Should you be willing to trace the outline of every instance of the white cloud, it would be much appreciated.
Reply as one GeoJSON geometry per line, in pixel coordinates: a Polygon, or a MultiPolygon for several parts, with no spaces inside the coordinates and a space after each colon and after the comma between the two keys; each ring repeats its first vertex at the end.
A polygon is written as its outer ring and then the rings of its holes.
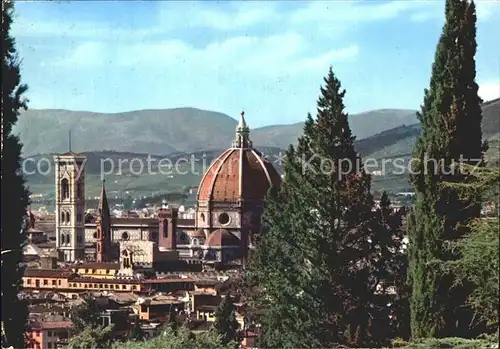
{"type": "Polygon", "coordinates": [[[67,56],[62,56],[56,59],[52,64],[52,65],[70,68],[74,69],[76,67],[82,68],[95,66],[100,65],[108,59],[110,58],[105,44],[101,42],[92,41],[88,41],[76,46],[77,47],[67,56]]]}
{"type": "Polygon", "coordinates": [[[500,13],[500,1],[498,0],[476,0],[475,5],[476,3],[476,9],[477,15],[480,20],[488,20],[494,17],[499,11],[500,13]]]}
{"type": "Polygon", "coordinates": [[[165,2],[161,7],[159,18],[160,18],[160,26],[202,27],[206,27],[221,30],[230,30],[243,28],[258,24],[273,19],[277,14],[275,10],[275,4],[271,2],[242,2],[225,3],[231,5],[229,11],[224,11],[216,9],[215,5],[207,5],[200,2],[182,4],[179,8],[179,3],[175,4],[176,8],[173,9],[172,3],[165,2]]]}
{"type": "Polygon", "coordinates": [[[393,1],[384,3],[372,1],[360,2],[313,1],[306,7],[298,10],[293,13],[291,17],[292,22],[298,23],[303,22],[317,21],[319,23],[323,21],[334,22],[367,22],[372,21],[385,20],[396,17],[407,11],[413,11],[430,6],[431,2],[423,1],[393,1]]]}
{"type": "Polygon", "coordinates": [[[168,34],[172,29],[185,28],[210,28],[224,31],[248,27],[275,19],[278,14],[275,10],[275,4],[271,2],[256,3],[252,2],[234,2],[229,11],[224,11],[199,2],[166,2],[162,3],[158,2],[159,9],[157,13],[157,18],[153,18],[150,24],[140,29],[121,28],[115,23],[101,23],[79,20],[75,21],[59,18],[55,21],[34,19],[23,13],[19,14],[13,24],[12,30],[16,37],[61,37],[109,41],[119,39],[140,40],[160,34],[168,34]]]}
{"type": "MultiPolygon", "coordinates": [[[[422,1],[422,3],[426,3],[428,5],[419,9],[415,12],[410,17],[412,21],[422,22],[430,20],[440,20],[444,21],[444,2],[434,1],[422,1]]],[[[479,21],[483,22],[489,20],[495,16],[495,13],[500,12],[500,0],[475,0],[476,8],[476,13],[479,21]]]]}
{"type": "Polygon", "coordinates": [[[235,72],[270,75],[277,74],[290,74],[319,69],[325,70],[330,64],[354,58],[358,53],[359,49],[357,45],[353,45],[315,54],[308,54],[309,43],[301,36],[293,32],[265,37],[249,36],[239,36],[230,38],[226,40],[213,42],[203,47],[198,48],[179,40],[168,40],[157,42],[142,42],[131,45],[110,45],[94,42],[85,42],[77,46],[67,57],[57,60],[55,64],[59,66],[73,68],[78,67],[83,68],[91,66],[104,66],[110,64],[123,67],[154,67],[158,70],[171,68],[188,71],[192,69],[202,67],[207,71],[235,72]]]}
{"type": "Polygon", "coordinates": [[[295,63],[295,68],[297,71],[306,70],[313,70],[320,69],[326,70],[328,66],[336,63],[342,61],[353,59],[358,55],[359,51],[359,47],[356,45],[351,45],[342,49],[334,50],[330,51],[318,57],[306,59],[299,61],[295,63]]]}
{"type": "Polygon", "coordinates": [[[481,98],[485,101],[489,101],[498,98],[500,98],[500,82],[496,82],[492,81],[493,82],[482,83],[484,84],[479,84],[479,89],[478,93],[481,98]]]}
{"type": "Polygon", "coordinates": [[[46,37],[59,38],[86,39],[107,41],[108,40],[115,40],[118,38],[129,38],[135,40],[142,39],[162,32],[158,26],[132,30],[124,28],[120,28],[114,23],[105,24],[87,21],[68,21],[63,19],[42,21],[38,20],[32,20],[23,16],[19,16],[12,26],[12,31],[14,36],[23,38],[27,37],[36,38],[46,37]]]}

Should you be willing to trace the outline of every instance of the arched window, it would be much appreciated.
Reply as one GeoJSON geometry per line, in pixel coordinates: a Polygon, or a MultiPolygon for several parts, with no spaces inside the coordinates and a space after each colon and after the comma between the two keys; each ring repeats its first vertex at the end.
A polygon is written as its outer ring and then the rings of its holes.
{"type": "Polygon", "coordinates": [[[123,240],[127,240],[129,239],[129,235],[128,232],[123,232],[122,234],[122,238],[123,240]]]}
{"type": "Polygon", "coordinates": [[[98,237],[98,233],[96,230],[93,235],[94,239],[97,239],[98,237]]]}
{"type": "Polygon", "coordinates": [[[202,213],[200,216],[202,222],[204,223],[205,221],[205,215],[202,213]]]}
{"type": "Polygon", "coordinates": [[[69,197],[69,184],[68,179],[64,178],[61,182],[61,199],[68,199],[69,197]]]}
{"type": "Polygon", "coordinates": [[[66,223],[70,223],[70,214],[71,213],[67,212],[66,212],[65,216],[66,214],[66,220],[65,218],[66,223]]]}
{"type": "Polygon", "coordinates": [[[65,217],[65,212],[61,212],[61,216],[60,217],[61,223],[65,223],[65,219],[66,215],[65,217]]]}

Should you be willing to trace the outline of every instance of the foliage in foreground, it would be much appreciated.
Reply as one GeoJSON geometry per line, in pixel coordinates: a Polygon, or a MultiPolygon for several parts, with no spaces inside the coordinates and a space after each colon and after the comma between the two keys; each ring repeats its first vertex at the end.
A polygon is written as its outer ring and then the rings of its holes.
{"type": "Polygon", "coordinates": [[[217,309],[215,315],[214,330],[219,334],[222,339],[223,343],[236,342],[238,341],[238,331],[239,325],[236,319],[235,307],[233,302],[230,296],[226,295],[222,300],[217,309]]]}
{"type": "Polygon", "coordinates": [[[445,264],[443,269],[452,271],[456,277],[456,284],[460,284],[467,280],[475,285],[466,302],[475,312],[473,326],[485,322],[489,330],[494,332],[498,331],[498,322],[500,267],[498,247],[499,243],[500,229],[498,219],[498,203],[500,191],[500,168],[483,168],[475,169],[471,166],[462,165],[462,169],[470,173],[470,181],[466,183],[444,183],[443,186],[453,187],[466,197],[472,192],[482,194],[484,202],[492,204],[495,209],[494,217],[485,217],[481,219],[475,219],[468,222],[469,233],[461,239],[450,245],[450,248],[459,251],[460,259],[445,264]]]}
{"type": "Polygon", "coordinates": [[[213,349],[234,349],[236,345],[232,342],[224,344],[222,339],[218,334],[213,331],[211,331],[195,335],[185,328],[181,328],[176,332],[170,329],[166,329],[160,336],[144,341],[129,341],[122,343],[115,343],[109,348],[114,349],[157,349],[161,348],[178,349],[184,349],[188,348],[193,349],[204,349],[208,348],[213,349]]]}
{"type": "Polygon", "coordinates": [[[76,335],[70,337],[69,342],[65,349],[102,349],[109,348],[112,339],[111,336],[112,327],[92,327],[88,326],[76,335]]]}
{"type": "Polygon", "coordinates": [[[414,154],[419,161],[413,163],[411,180],[415,190],[415,209],[412,228],[409,232],[409,281],[412,286],[411,307],[411,329],[413,338],[449,337],[454,336],[474,337],[480,332],[478,328],[470,328],[474,312],[465,304],[473,286],[467,281],[457,286],[453,272],[443,274],[441,267],[460,258],[460,252],[446,247],[464,237],[468,231],[465,223],[480,216],[480,198],[474,192],[466,199],[459,197],[457,189],[441,186],[443,182],[465,182],[467,177],[462,172],[451,171],[453,163],[462,162],[477,163],[483,156],[484,147],[481,130],[481,100],[478,95],[478,86],[475,80],[476,73],[474,56],[476,52],[476,15],[474,3],[467,0],[446,0],[446,19],[436,51],[429,88],[425,93],[423,105],[418,116],[421,123],[421,134],[416,143],[414,154]]]}
{"type": "Polygon", "coordinates": [[[1,179],[2,183],[1,228],[1,245],[3,250],[10,250],[9,254],[2,254],[1,275],[1,285],[2,295],[1,299],[3,335],[3,342],[16,348],[24,347],[24,334],[27,323],[28,311],[26,303],[17,297],[22,285],[22,278],[24,271],[22,265],[22,252],[26,239],[24,221],[29,200],[20,163],[21,145],[19,139],[12,131],[14,126],[17,122],[21,110],[27,108],[27,102],[23,95],[28,86],[21,84],[20,65],[20,60],[17,53],[14,39],[10,33],[11,26],[14,15],[14,6],[12,1],[2,1],[2,60],[1,119],[1,179]]]}
{"type": "Polygon", "coordinates": [[[494,348],[498,348],[498,342],[494,339],[467,339],[451,337],[452,338],[442,338],[440,339],[434,338],[419,340],[408,343],[404,341],[398,340],[394,340],[392,344],[392,348],[417,349],[449,348],[458,349],[475,349],[494,348]]]}
{"type": "Polygon", "coordinates": [[[363,169],[361,160],[355,150],[354,143],[343,101],[346,92],[331,67],[319,92],[316,117],[308,116],[296,149],[291,146],[286,155],[284,170],[285,176],[280,188],[272,188],[266,200],[263,221],[271,229],[263,235],[259,245],[253,252],[247,274],[249,287],[258,286],[259,291],[250,297],[257,308],[262,310],[258,321],[261,325],[259,345],[270,348],[331,348],[343,344],[353,346],[374,346],[385,344],[391,328],[387,289],[399,283],[396,276],[406,263],[398,258],[401,238],[396,231],[401,224],[401,217],[394,217],[386,194],[380,210],[373,211],[374,203],[370,191],[371,177],[363,169]],[[375,294],[378,286],[382,286],[381,294],[375,294]]]}

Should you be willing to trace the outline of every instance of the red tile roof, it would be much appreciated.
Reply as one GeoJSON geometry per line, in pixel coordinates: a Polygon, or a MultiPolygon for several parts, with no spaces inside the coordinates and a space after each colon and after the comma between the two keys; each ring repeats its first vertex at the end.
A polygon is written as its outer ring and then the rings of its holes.
{"type": "Polygon", "coordinates": [[[272,185],[277,186],[281,183],[281,178],[270,162],[262,157],[260,153],[253,149],[249,148],[230,148],[221,154],[211,165],[203,177],[198,190],[198,200],[231,201],[236,201],[240,199],[253,199],[262,200],[265,196],[272,185]]]}
{"type": "Polygon", "coordinates": [[[207,240],[206,243],[207,246],[215,247],[228,246],[241,246],[241,240],[229,231],[225,229],[218,229],[212,233],[207,240]]]}
{"type": "Polygon", "coordinates": [[[70,270],[62,269],[39,269],[27,268],[24,272],[24,277],[30,277],[51,278],[66,278],[74,274],[74,272],[70,270]]]}
{"type": "Polygon", "coordinates": [[[108,262],[110,263],[90,263],[76,264],[71,267],[74,269],[99,269],[112,270],[116,270],[120,269],[120,264],[118,263],[108,262]]]}

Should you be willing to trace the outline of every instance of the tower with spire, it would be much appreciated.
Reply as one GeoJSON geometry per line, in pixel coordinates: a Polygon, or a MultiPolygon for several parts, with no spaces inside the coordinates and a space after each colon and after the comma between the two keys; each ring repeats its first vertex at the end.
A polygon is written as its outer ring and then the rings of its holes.
{"type": "Polygon", "coordinates": [[[103,180],[99,202],[98,207],[98,216],[96,220],[96,230],[97,235],[96,252],[97,262],[101,263],[111,261],[112,257],[111,248],[112,239],[111,232],[111,218],[110,211],[105,189],[105,181],[103,180]]]}
{"type": "Polygon", "coordinates": [[[252,148],[252,143],[249,138],[250,130],[245,120],[244,114],[245,114],[243,110],[240,115],[240,118],[238,124],[236,128],[236,137],[233,143],[233,148],[252,148]]]}

